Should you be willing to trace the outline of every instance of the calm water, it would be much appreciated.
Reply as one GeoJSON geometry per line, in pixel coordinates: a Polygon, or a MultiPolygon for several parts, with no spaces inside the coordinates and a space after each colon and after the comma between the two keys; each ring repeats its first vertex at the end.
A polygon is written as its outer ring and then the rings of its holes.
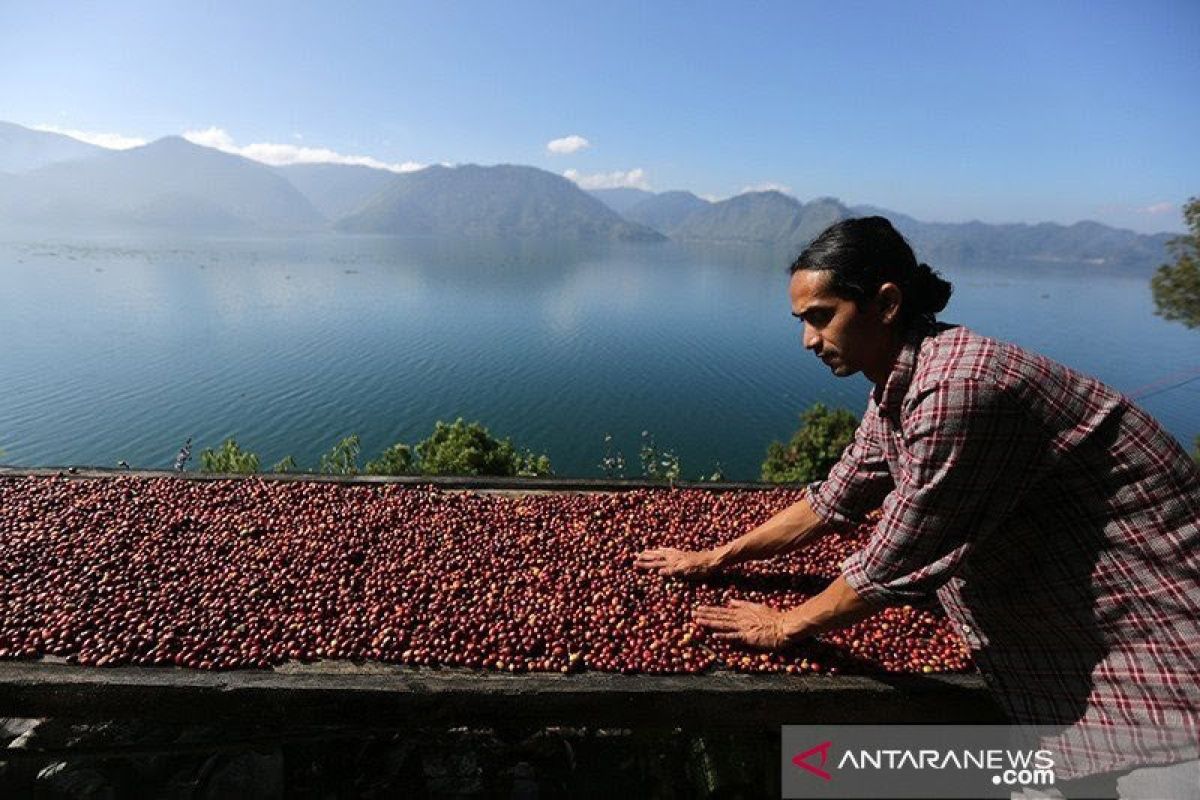
{"type": "MultiPolygon", "coordinates": [[[[800,346],[800,327],[789,315],[785,254],[668,245],[631,247],[436,242],[374,238],[317,238],[300,241],[138,241],[0,243],[0,445],[3,463],[31,466],[78,464],[167,468],[185,437],[194,436],[195,454],[229,436],[260,454],[264,467],[291,453],[306,467],[349,432],[361,434],[364,461],[396,441],[417,442],[441,419],[480,419],[498,434],[550,455],[559,475],[597,475],[606,431],[634,466],[641,430],[680,454],[686,479],[722,463],[729,478],[755,479],[768,442],[791,435],[801,410],[817,401],[862,412],[869,384],[860,376],[840,381],[800,346]]],[[[956,287],[944,319],[1033,348],[1129,392],[1166,387],[1200,373],[1200,334],[1153,316],[1147,277],[1052,267],[1032,272],[999,265],[987,270],[937,265],[956,287]]],[[[1140,402],[1188,447],[1200,429],[1199,380],[1144,397],[1140,402]]]]}

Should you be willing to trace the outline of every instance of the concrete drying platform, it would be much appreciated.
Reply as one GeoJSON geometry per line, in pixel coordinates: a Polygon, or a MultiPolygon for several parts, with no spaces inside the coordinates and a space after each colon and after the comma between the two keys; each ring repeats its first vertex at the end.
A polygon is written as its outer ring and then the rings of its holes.
{"type": "MultiPolygon", "coordinates": [[[[0,661],[0,717],[128,718],[182,722],[235,721],[255,722],[440,726],[512,724],[641,727],[773,728],[783,724],[850,723],[962,724],[1004,721],[982,678],[972,675],[826,676],[746,675],[723,671],[681,676],[622,675],[592,672],[570,675],[534,673],[515,675],[446,668],[435,669],[337,661],[285,665],[274,670],[210,672],[177,668],[81,667],[50,656],[37,661],[0,661]]],[[[283,474],[231,475],[184,472],[64,467],[39,469],[0,467],[0,477],[58,476],[83,480],[123,477],[166,478],[202,481],[255,478],[267,481],[423,485],[450,491],[517,494],[668,489],[666,484],[641,480],[283,474]]],[[[800,487],[771,484],[675,482],[674,487],[724,492],[800,487]]]]}
{"type": "Polygon", "coordinates": [[[82,718],[136,718],[170,721],[275,721],[291,723],[389,724],[407,720],[416,725],[485,725],[692,726],[753,728],[805,723],[980,723],[1004,721],[982,680],[976,676],[758,676],[719,672],[696,676],[621,675],[604,673],[511,675],[455,669],[421,669],[334,661],[259,671],[208,672],[175,668],[80,667],[49,658],[38,661],[0,663],[0,716],[82,718]]]}
{"type": "Polygon", "coordinates": [[[89,479],[127,477],[143,478],[167,478],[196,481],[257,479],[270,482],[303,482],[369,485],[391,484],[415,486],[434,486],[442,490],[501,491],[508,493],[609,492],[642,489],[701,489],[714,492],[737,491],[758,491],[802,488],[802,484],[783,484],[724,481],[720,482],[676,481],[672,483],[642,479],[632,479],[539,477],[533,478],[490,476],[442,476],[420,475],[390,476],[360,475],[349,476],[308,473],[272,473],[236,474],[189,471],[145,470],[72,466],[33,468],[0,466],[0,477],[60,477],[70,479],[89,479]]]}

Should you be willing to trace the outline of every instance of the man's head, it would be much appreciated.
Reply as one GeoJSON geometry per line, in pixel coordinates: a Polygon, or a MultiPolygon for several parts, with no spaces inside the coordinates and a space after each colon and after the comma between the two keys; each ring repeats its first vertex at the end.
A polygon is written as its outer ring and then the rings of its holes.
{"type": "Polygon", "coordinates": [[[946,306],[952,287],[924,264],[918,264],[908,244],[884,217],[870,217],[843,221],[828,228],[810,244],[791,266],[790,296],[793,314],[804,322],[803,343],[829,366],[836,376],[846,377],[861,371],[878,384],[885,380],[893,359],[906,332],[915,325],[931,321],[934,315],[946,306]]]}

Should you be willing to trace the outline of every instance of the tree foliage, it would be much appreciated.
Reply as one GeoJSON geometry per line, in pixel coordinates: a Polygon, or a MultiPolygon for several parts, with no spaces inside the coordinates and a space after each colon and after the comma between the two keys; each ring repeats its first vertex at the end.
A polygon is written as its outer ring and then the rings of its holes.
{"type": "Polygon", "coordinates": [[[321,456],[319,469],[321,474],[345,475],[350,476],[359,474],[358,459],[360,452],[360,438],[356,433],[344,438],[337,443],[325,454],[321,456]]]}
{"type": "Polygon", "coordinates": [[[521,477],[535,477],[552,475],[553,471],[549,456],[545,454],[536,454],[528,449],[522,449],[518,454],[516,462],[516,470],[515,475],[521,477]]]}
{"type": "Polygon", "coordinates": [[[818,402],[801,414],[801,425],[788,443],[773,442],[768,446],[767,455],[761,469],[762,480],[770,482],[806,482],[824,479],[853,439],[858,423],[857,419],[850,411],[843,409],[829,409],[818,402]]]}
{"type": "Polygon", "coordinates": [[[1176,259],[1175,263],[1162,265],[1152,278],[1151,287],[1157,315],[1171,321],[1178,321],[1190,328],[1200,327],[1200,198],[1191,198],[1182,210],[1189,232],[1170,241],[1168,247],[1176,259]]]}
{"type": "Polygon", "coordinates": [[[288,455],[272,466],[269,472],[276,473],[292,473],[299,471],[299,466],[294,456],[288,455]]]}
{"type": "Polygon", "coordinates": [[[606,433],[604,438],[605,450],[599,466],[606,478],[625,478],[624,472],[626,464],[624,455],[621,450],[614,446],[611,434],[606,433]]]}
{"type": "Polygon", "coordinates": [[[526,449],[518,451],[509,439],[497,439],[479,422],[466,423],[460,416],[453,424],[438,421],[432,434],[416,445],[421,474],[440,475],[469,475],[536,476],[553,474],[549,457],[543,454],[537,455],[526,449]]]}
{"type": "MultiPolygon", "coordinates": [[[[323,474],[354,476],[362,472],[371,475],[488,475],[534,477],[554,474],[549,457],[524,448],[519,449],[508,439],[497,439],[479,422],[466,423],[460,418],[453,423],[438,421],[432,434],[414,447],[404,443],[393,444],[359,470],[361,444],[359,434],[351,434],[338,442],[320,458],[318,470],[323,474]]],[[[260,470],[260,459],[255,453],[242,450],[231,437],[218,450],[206,449],[201,454],[202,470],[206,472],[257,474],[260,470]]],[[[272,466],[270,471],[276,473],[298,472],[300,468],[295,458],[289,455],[272,466]]]]}
{"type": "Polygon", "coordinates": [[[258,455],[252,452],[242,450],[232,437],[225,440],[219,450],[207,449],[201,452],[201,468],[203,472],[220,473],[231,473],[250,474],[260,472],[260,461],[258,455]]]}
{"type": "Polygon", "coordinates": [[[659,447],[650,431],[642,431],[642,443],[639,450],[642,471],[642,477],[652,480],[659,480],[673,482],[679,478],[681,471],[680,459],[673,450],[659,447]]]}
{"type": "Polygon", "coordinates": [[[384,450],[380,457],[367,463],[364,470],[367,475],[409,475],[417,472],[413,451],[409,445],[402,443],[397,443],[384,450]]]}

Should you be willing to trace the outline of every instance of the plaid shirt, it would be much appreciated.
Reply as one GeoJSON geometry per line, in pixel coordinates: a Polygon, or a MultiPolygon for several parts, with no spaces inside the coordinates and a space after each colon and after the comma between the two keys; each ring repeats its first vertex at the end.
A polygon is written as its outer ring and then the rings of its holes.
{"type": "Polygon", "coordinates": [[[837,524],[858,523],[868,511],[882,506],[882,518],[863,548],[843,563],[844,578],[869,604],[906,604],[934,592],[972,650],[979,667],[1014,724],[1053,725],[1062,735],[1053,743],[1068,758],[1059,778],[1195,758],[1200,725],[1200,471],[1182,447],[1143,411],[1113,389],[1048,359],[960,327],[940,325],[916,331],[907,341],[884,387],[874,387],[857,435],[825,482],[811,486],[810,503],[821,519],[837,524]]]}

